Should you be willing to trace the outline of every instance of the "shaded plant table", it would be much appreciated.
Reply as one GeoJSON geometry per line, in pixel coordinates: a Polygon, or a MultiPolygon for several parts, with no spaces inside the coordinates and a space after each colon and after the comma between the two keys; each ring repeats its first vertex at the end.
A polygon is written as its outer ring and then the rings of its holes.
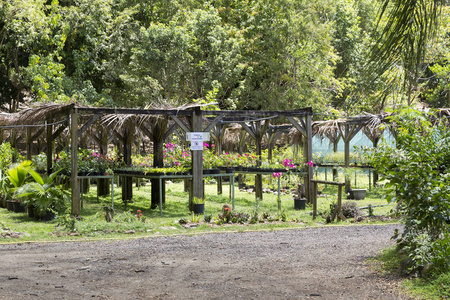
{"type": "Polygon", "coordinates": [[[81,201],[81,205],[83,205],[83,180],[80,180],[81,179],[111,179],[111,208],[114,208],[114,174],[110,175],[87,175],[77,176],[77,177],[80,181],[81,187],[80,185],[81,201]]]}
{"type": "MultiPolygon", "coordinates": [[[[140,178],[159,179],[159,185],[160,189],[159,194],[159,198],[160,206],[159,204],[160,212],[160,216],[162,216],[162,181],[166,179],[188,179],[192,178],[192,175],[185,175],[181,174],[167,175],[162,173],[160,174],[145,174],[141,172],[133,174],[132,172],[124,172],[118,171],[114,174],[126,177],[136,177],[140,178]]],[[[234,180],[234,173],[221,173],[217,174],[203,174],[203,177],[230,177],[230,198],[232,201],[233,210],[235,206],[234,180]]]]}

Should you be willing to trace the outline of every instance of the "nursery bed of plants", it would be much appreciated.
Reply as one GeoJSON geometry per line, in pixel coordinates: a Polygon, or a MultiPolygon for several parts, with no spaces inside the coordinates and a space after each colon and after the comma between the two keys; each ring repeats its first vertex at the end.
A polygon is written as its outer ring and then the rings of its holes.
{"type": "MultiPolygon", "coordinates": [[[[311,206],[307,205],[305,210],[294,210],[293,196],[289,193],[281,193],[281,210],[278,210],[278,201],[276,193],[265,193],[262,201],[255,201],[255,195],[248,190],[240,190],[235,186],[235,208],[232,212],[236,218],[224,216],[224,204],[232,205],[228,195],[229,185],[225,184],[223,188],[224,195],[217,195],[217,185],[208,183],[205,188],[206,199],[204,215],[194,215],[188,211],[188,193],[183,191],[183,182],[170,183],[166,185],[166,202],[163,208],[163,217],[159,213],[159,209],[150,209],[150,195],[151,191],[150,182],[143,185],[138,188],[134,185],[134,194],[133,201],[127,204],[127,210],[121,199],[120,188],[115,187],[114,213],[110,212],[112,219],[108,223],[105,217],[111,204],[111,197],[101,197],[97,200],[95,184],[91,186],[89,193],[85,194],[81,217],[78,221],[72,218],[67,214],[59,215],[53,220],[45,222],[32,219],[25,213],[15,213],[0,208],[1,242],[36,241],[117,238],[124,238],[134,236],[144,236],[186,234],[220,231],[271,230],[325,225],[325,218],[330,212],[330,205],[336,201],[336,190],[331,187],[326,187],[318,199],[319,216],[314,221],[311,214],[312,210],[311,206]]],[[[379,191],[368,192],[366,199],[349,204],[349,210],[353,210],[357,207],[367,207],[360,211],[357,218],[351,217],[339,224],[363,224],[381,222],[395,222],[389,217],[391,208],[379,195],[379,191]],[[374,208],[370,211],[366,208],[370,205],[374,208]]]]}

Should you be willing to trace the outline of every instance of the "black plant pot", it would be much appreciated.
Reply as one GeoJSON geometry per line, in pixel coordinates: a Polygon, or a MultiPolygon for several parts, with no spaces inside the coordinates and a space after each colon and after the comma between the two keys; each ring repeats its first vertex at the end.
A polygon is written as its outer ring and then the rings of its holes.
{"type": "Polygon", "coordinates": [[[200,204],[193,204],[193,210],[194,214],[204,214],[204,203],[200,204]]]}
{"type": "Polygon", "coordinates": [[[56,218],[56,214],[53,212],[49,210],[50,211],[47,211],[45,215],[39,215],[35,214],[34,218],[37,220],[42,221],[50,221],[56,218]]]}
{"type": "Polygon", "coordinates": [[[6,207],[8,211],[13,211],[14,207],[13,209],[13,201],[11,200],[6,200],[6,207]]]}
{"type": "Polygon", "coordinates": [[[34,218],[36,217],[35,206],[33,205],[29,206],[27,208],[28,215],[30,218],[34,218]]]}
{"type": "Polygon", "coordinates": [[[212,171],[209,169],[204,169],[203,172],[203,174],[207,174],[205,175],[212,174],[210,172],[212,171]]]}
{"type": "Polygon", "coordinates": [[[234,172],[234,169],[232,168],[225,168],[225,173],[230,174],[234,172]]]}
{"type": "Polygon", "coordinates": [[[220,169],[211,169],[210,172],[210,174],[220,174],[220,169]]]}
{"type": "Polygon", "coordinates": [[[22,203],[17,201],[13,201],[13,208],[14,212],[19,213],[25,212],[25,208],[22,204],[22,203]]]}
{"type": "Polygon", "coordinates": [[[294,199],[294,208],[297,210],[305,210],[306,208],[306,203],[307,199],[295,198],[294,199]]]}

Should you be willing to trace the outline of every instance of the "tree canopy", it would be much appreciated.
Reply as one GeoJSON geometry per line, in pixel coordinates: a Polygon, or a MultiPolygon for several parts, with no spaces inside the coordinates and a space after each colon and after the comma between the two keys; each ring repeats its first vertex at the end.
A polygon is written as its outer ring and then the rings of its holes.
{"type": "Polygon", "coordinates": [[[437,1],[425,2],[422,7],[401,6],[412,1],[387,1],[381,3],[365,0],[310,1],[302,0],[212,0],[208,1],[188,0],[167,1],[158,0],[6,0],[0,3],[0,105],[11,111],[16,111],[20,102],[75,102],[86,105],[120,107],[140,107],[157,103],[183,104],[192,102],[213,103],[220,109],[292,109],[311,106],[317,111],[327,114],[368,112],[377,113],[389,106],[394,106],[405,102],[411,105],[420,101],[432,106],[449,106],[447,27],[445,22],[438,23],[440,15],[447,17],[446,5],[437,1]],[[405,25],[399,17],[405,9],[410,14],[405,25]],[[430,11],[430,17],[420,18],[418,10],[430,11]],[[395,35],[401,28],[407,35],[395,35]],[[439,5],[443,7],[443,14],[437,14],[439,5]],[[436,30],[439,23],[442,30],[436,30]]]}

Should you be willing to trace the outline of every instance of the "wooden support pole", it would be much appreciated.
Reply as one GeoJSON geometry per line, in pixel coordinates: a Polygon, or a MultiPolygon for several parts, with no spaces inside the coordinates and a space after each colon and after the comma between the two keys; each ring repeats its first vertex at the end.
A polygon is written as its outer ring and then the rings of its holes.
{"type": "MultiPolygon", "coordinates": [[[[215,144],[216,142],[216,147],[217,155],[222,155],[223,149],[222,144],[222,140],[223,134],[222,136],[222,131],[225,131],[220,124],[215,126],[215,135],[216,139],[215,144]]],[[[222,181],[222,177],[218,177],[217,180],[217,194],[219,195],[223,194],[223,188],[222,181]]]]}
{"type": "MultiPolygon", "coordinates": [[[[195,198],[204,199],[203,178],[203,150],[193,150],[192,153],[192,196],[195,198]]],[[[195,107],[193,111],[192,120],[192,128],[193,132],[202,132],[202,113],[199,107],[195,107]]],[[[189,209],[192,210],[193,206],[192,199],[190,199],[189,204],[189,209]]]]}
{"type": "Polygon", "coordinates": [[[315,182],[313,182],[312,193],[313,212],[313,219],[316,219],[317,213],[317,183],[315,182]]]}
{"type": "Polygon", "coordinates": [[[31,150],[32,142],[31,138],[32,136],[32,129],[31,127],[27,127],[26,130],[26,154],[27,160],[31,160],[32,158],[32,148],[31,150]]]}
{"type": "MultiPolygon", "coordinates": [[[[153,163],[154,167],[164,167],[164,136],[167,129],[168,119],[161,119],[156,122],[152,129],[151,135],[153,144],[153,163]]],[[[160,206],[160,199],[163,205],[165,204],[165,180],[161,180],[154,178],[156,179],[151,179],[151,208],[153,209],[160,206]]]]}
{"type": "MultiPolygon", "coordinates": [[[[46,137],[47,147],[46,151],[47,161],[47,175],[50,175],[52,172],[53,152],[52,154],[53,148],[53,142],[52,138],[53,130],[53,125],[47,125],[46,128],[46,137]]],[[[75,139],[77,142],[77,149],[78,147],[78,141],[76,133],[74,135],[75,139]]],[[[50,123],[50,120],[47,120],[46,123],[50,123]]],[[[77,118],[75,115],[75,119],[77,118]]],[[[78,123],[77,121],[77,125],[78,127],[78,123]]],[[[73,155],[72,158],[73,160],[73,155]]]]}
{"type": "MultiPolygon", "coordinates": [[[[123,147],[124,161],[127,166],[131,166],[131,153],[132,139],[130,131],[128,128],[125,128],[123,136],[123,147]]],[[[131,177],[125,176],[123,177],[122,194],[122,200],[124,201],[125,205],[125,209],[127,209],[127,204],[128,200],[131,200],[133,196],[132,191],[132,184],[133,178],[131,177]]]]}
{"type": "MultiPolygon", "coordinates": [[[[307,114],[305,117],[306,121],[305,123],[306,137],[306,142],[304,146],[305,162],[307,163],[313,160],[312,149],[312,118],[311,114],[307,114]]],[[[305,177],[305,186],[306,196],[308,200],[308,203],[311,203],[313,200],[311,196],[312,192],[312,185],[311,181],[313,178],[313,167],[308,164],[305,164],[306,172],[307,173],[305,177]]]]}
{"type": "MultiPolygon", "coordinates": [[[[348,124],[345,124],[344,144],[345,145],[344,149],[345,153],[345,160],[344,164],[346,169],[348,170],[350,163],[350,129],[348,124]]],[[[347,171],[345,175],[345,193],[349,192],[351,188],[350,179],[350,175],[348,171],[347,171]]]]}
{"type": "MultiPolygon", "coordinates": [[[[333,181],[337,181],[338,179],[338,171],[336,167],[333,167],[332,171],[333,173],[333,181]]],[[[333,152],[336,153],[337,153],[338,147],[338,141],[340,140],[336,139],[334,143],[333,141],[333,152]]]]}
{"type": "MultiPolygon", "coordinates": [[[[262,137],[263,137],[261,125],[261,121],[257,121],[255,125],[255,132],[256,152],[257,160],[256,165],[259,166],[261,165],[262,145],[262,137]]],[[[257,200],[262,200],[263,198],[262,183],[262,175],[260,174],[256,174],[255,177],[255,196],[257,200]]]]}
{"type": "Polygon", "coordinates": [[[337,215],[339,220],[342,220],[341,214],[342,208],[342,185],[338,185],[338,204],[337,215]]]}
{"type": "MultiPolygon", "coordinates": [[[[73,109],[70,115],[71,125],[71,159],[72,157],[71,166],[71,186],[72,192],[71,196],[72,204],[71,211],[73,216],[79,216],[81,212],[80,190],[78,178],[78,138],[77,134],[78,130],[78,113],[77,108],[73,108],[73,109]]],[[[49,144],[47,148],[52,148],[49,144]]],[[[47,131],[47,138],[49,135],[47,131]]]]}

